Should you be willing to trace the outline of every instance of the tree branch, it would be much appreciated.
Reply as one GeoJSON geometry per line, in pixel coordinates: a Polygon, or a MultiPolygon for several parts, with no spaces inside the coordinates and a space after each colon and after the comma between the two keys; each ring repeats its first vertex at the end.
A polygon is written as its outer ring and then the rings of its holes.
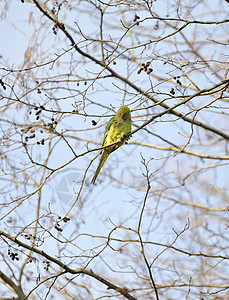
{"type": "Polygon", "coordinates": [[[25,298],[25,296],[20,286],[16,285],[12,280],[1,271],[0,272],[0,277],[5,283],[11,287],[18,296],[18,300],[24,300],[25,298]]]}
{"type": "MultiPolygon", "coordinates": [[[[116,291],[121,294],[126,298],[132,300],[137,300],[137,299],[129,294],[127,289],[126,288],[122,288],[112,283],[99,275],[95,274],[92,270],[86,270],[82,268],[76,269],[69,268],[69,267],[57,259],[51,256],[45,252],[36,248],[32,246],[30,246],[22,242],[6,233],[2,231],[0,231],[0,236],[3,236],[20,246],[31,251],[40,255],[50,261],[56,264],[68,273],[73,274],[84,274],[89,276],[93,278],[107,286],[108,289],[111,289],[116,291]]],[[[11,287],[13,283],[13,282],[9,279],[11,283],[11,287]]],[[[19,288],[17,286],[13,285],[15,288],[19,288]]],[[[24,299],[26,298],[22,298],[20,300],[24,299]]],[[[23,297],[25,297],[24,295],[23,293],[23,297]]],[[[7,280],[8,276],[6,279],[7,280]]]]}
{"type": "MultiPolygon", "coordinates": [[[[161,116],[169,112],[170,113],[190,123],[203,128],[216,134],[228,140],[229,140],[229,135],[213,127],[199,121],[197,121],[187,117],[181,113],[176,111],[175,108],[181,104],[171,107],[159,101],[139,87],[138,87],[126,78],[120,75],[116,72],[108,65],[103,62],[83,51],[79,48],[73,38],[66,29],[64,25],[58,21],[55,17],[45,11],[40,5],[37,0],[33,0],[39,10],[51,20],[56,23],[58,27],[66,36],[74,47],[77,52],[83,56],[88,58],[94,62],[110,72],[112,76],[124,82],[141,94],[158,104],[166,110],[156,116],[161,116]]],[[[219,86],[225,84],[227,87],[229,83],[229,78],[217,84],[210,88],[205,89],[194,94],[189,98],[191,99],[201,94],[205,91],[214,89],[219,86]]],[[[131,133],[132,134],[136,132],[153,121],[157,117],[153,117],[153,118],[144,124],[138,129],[131,133]]],[[[190,100],[184,100],[183,104],[184,103],[190,100]]]]}

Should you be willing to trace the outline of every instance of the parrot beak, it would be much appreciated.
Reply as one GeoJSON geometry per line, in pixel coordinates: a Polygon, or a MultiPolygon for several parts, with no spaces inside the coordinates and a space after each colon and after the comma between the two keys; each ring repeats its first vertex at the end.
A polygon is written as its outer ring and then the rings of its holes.
{"type": "Polygon", "coordinates": [[[121,113],[120,116],[121,120],[124,116],[124,113],[121,113]]]}

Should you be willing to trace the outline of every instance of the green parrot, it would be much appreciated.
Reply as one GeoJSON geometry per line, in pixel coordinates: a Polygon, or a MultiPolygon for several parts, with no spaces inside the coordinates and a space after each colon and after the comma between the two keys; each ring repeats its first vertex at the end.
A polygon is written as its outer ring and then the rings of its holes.
{"type": "Polygon", "coordinates": [[[103,141],[102,146],[105,146],[111,144],[115,142],[119,142],[116,144],[111,146],[104,149],[98,166],[92,179],[91,184],[95,184],[98,175],[100,171],[107,159],[110,154],[124,144],[124,143],[126,139],[122,140],[123,137],[128,135],[131,131],[131,119],[130,110],[127,106],[123,105],[119,109],[116,115],[110,119],[106,126],[103,141]]]}

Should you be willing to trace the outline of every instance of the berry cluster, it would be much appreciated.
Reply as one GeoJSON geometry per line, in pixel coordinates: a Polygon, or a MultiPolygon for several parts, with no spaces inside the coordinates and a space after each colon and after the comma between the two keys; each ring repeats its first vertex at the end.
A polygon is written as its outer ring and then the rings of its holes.
{"type": "MultiPolygon", "coordinates": [[[[60,226],[60,225],[58,222],[54,227],[57,231],[62,232],[63,230],[60,226]]],[[[65,224],[66,223],[71,220],[69,219],[71,218],[69,218],[65,216],[62,220],[65,224]]],[[[59,215],[58,217],[59,221],[61,218],[59,215]]]]}
{"type": "MultiPolygon", "coordinates": [[[[136,13],[133,20],[133,22],[134,22],[138,21],[140,18],[136,13]]],[[[139,22],[137,22],[136,25],[139,25],[139,22]]]]}
{"type": "Polygon", "coordinates": [[[144,71],[149,75],[153,70],[154,69],[150,68],[149,67],[151,63],[149,60],[146,64],[144,63],[142,63],[141,67],[138,71],[137,74],[139,74],[143,71],[144,71]]]}
{"type": "Polygon", "coordinates": [[[3,81],[0,79],[0,83],[3,89],[6,90],[6,87],[3,81]]]}
{"type": "MultiPolygon", "coordinates": [[[[36,137],[35,130],[32,125],[30,125],[25,128],[21,129],[21,133],[22,132],[26,134],[28,133],[31,135],[26,135],[25,138],[25,142],[28,142],[29,139],[32,139],[36,137]]],[[[45,142],[44,138],[39,141],[37,141],[38,146],[40,144],[44,145],[44,140],[45,142]]],[[[43,133],[43,130],[40,130],[40,133],[43,133]]],[[[24,146],[26,146],[26,143],[24,143],[24,146]]]]}
{"type": "Polygon", "coordinates": [[[49,261],[43,261],[44,265],[45,263],[46,265],[44,268],[47,272],[51,264],[49,261]]]}
{"type": "Polygon", "coordinates": [[[180,77],[181,76],[172,77],[174,78],[175,81],[176,79],[177,85],[178,83],[181,87],[182,84],[179,79],[180,77]]]}
{"type": "Polygon", "coordinates": [[[174,88],[171,88],[170,93],[173,95],[175,95],[175,91],[174,88]]]}
{"type": "Polygon", "coordinates": [[[64,230],[60,227],[59,223],[57,223],[54,228],[58,231],[61,232],[64,230]]]}
{"type": "Polygon", "coordinates": [[[13,260],[19,261],[18,253],[11,252],[13,251],[10,249],[8,249],[8,254],[13,261],[15,261],[13,260]]]}
{"type": "Polygon", "coordinates": [[[45,110],[45,107],[41,105],[39,106],[41,107],[36,107],[33,109],[37,112],[35,113],[36,117],[36,120],[39,120],[41,112],[43,111],[41,110],[45,110]]]}
{"type": "Polygon", "coordinates": [[[57,32],[58,27],[56,23],[55,23],[53,27],[52,28],[54,34],[55,34],[56,36],[57,32]]]}
{"type": "Polygon", "coordinates": [[[65,30],[65,27],[63,23],[59,23],[57,20],[58,20],[58,15],[60,10],[63,3],[63,2],[59,4],[58,1],[59,0],[56,0],[54,3],[53,7],[51,11],[54,16],[55,17],[56,21],[53,27],[52,28],[54,34],[56,35],[57,33],[58,27],[63,28],[61,29],[65,30]],[[57,21],[58,22],[58,26],[57,23],[57,21]]]}
{"type": "Polygon", "coordinates": [[[26,263],[29,264],[27,263],[32,263],[33,260],[32,257],[29,257],[26,263]]]}

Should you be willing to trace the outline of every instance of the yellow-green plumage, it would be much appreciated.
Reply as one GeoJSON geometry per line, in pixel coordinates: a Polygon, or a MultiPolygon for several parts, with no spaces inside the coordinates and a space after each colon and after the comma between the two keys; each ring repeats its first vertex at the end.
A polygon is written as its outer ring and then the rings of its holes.
{"type": "Polygon", "coordinates": [[[124,136],[128,135],[131,131],[131,120],[130,109],[126,106],[122,105],[119,109],[116,115],[110,119],[106,126],[105,132],[102,145],[105,146],[111,144],[115,142],[119,142],[116,144],[106,148],[103,152],[98,166],[91,182],[93,184],[95,184],[98,175],[100,171],[107,159],[111,152],[115,151],[117,149],[124,144],[124,143],[126,139],[121,140],[124,136]]]}

